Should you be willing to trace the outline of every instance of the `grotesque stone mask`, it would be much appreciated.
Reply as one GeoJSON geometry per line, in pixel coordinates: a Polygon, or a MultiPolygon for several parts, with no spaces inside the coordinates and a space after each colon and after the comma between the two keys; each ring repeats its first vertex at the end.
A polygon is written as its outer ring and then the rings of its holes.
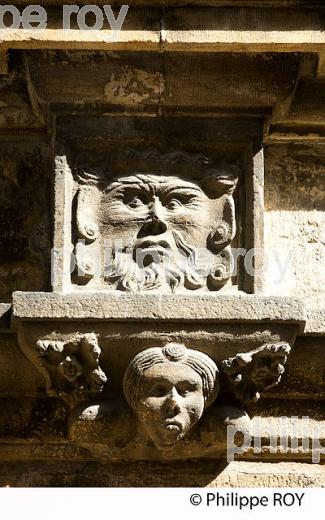
{"type": "Polygon", "coordinates": [[[184,345],[171,343],[162,348],[150,348],[137,355],[128,366],[124,376],[124,389],[125,397],[137,416],[141,428],[147,437],[160,449],[168,449],[185,436],[201,418],[204,411],[215,399],[219,389],[218,370],[214,362],[206,355],[198,351],[187,349],[184,345]]]}
{"type": "MultiPolygon", "coordinates": [[[[235,233],[235,220],[232,194],[237,182],[236,169],[227,165],[211,168],[203,168],[196,163],[190,155],[178,152],[173,157],[174,162],[170,163],[169,156],[159,156],[147,164],[140,163],[138,170],[133,170],[132,175],[123,175],[108,181],[102,181],[101,195],[97,219],[100,225],[95,224],[100,236],[113,241],[113,260],[103,277],[110,288],[132,291],[159,289],[165,291],[175,290],[179,288],[194,290],[205,286],[212,290],[219,289],[231,277],[231,256],[229,245],[235,233]]],[[[96,176],[83,172],[83,178],[93,182],[96,176]]],[[[86,228],[91,227],[91,221],[86,228]]]]}

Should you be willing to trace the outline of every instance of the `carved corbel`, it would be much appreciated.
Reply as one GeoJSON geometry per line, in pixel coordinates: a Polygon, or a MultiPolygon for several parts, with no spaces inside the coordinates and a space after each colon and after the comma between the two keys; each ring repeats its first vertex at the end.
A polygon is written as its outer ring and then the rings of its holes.
{"type": "Polygon", "coordinates": [[[150,460],[174,460],[218,453],[224,454],[226,449],[227,428],[230,424],[238,431],[250,434],[250,418],[244,410],[220,403],[215,404],[219,391],[220,380],[218,367],[209,356],[199,351],[190,349],[179,343],[168,343],[161,347],[152,347],[138,353],[130,362],[124,374],[123,383],[124,395],[129,407],[122,402],[103,401],[99,404],[87,404],[72,411],[68,423],[69,438],[76,444],[81,445],[95,455],[99,453],[113,459],[121,457],[132,460],[142,457],[150,460]]]}
{"type": "Polygon", "coordinates": [[[204,412],[215,400],[219,391],[219,380],[217,367],[211,358],[200,352],[186,348],[184,344],[168,343],[163,348],[153,347],[141,352],[135,356],[125,371],[123,382],[125,398],[137,417],[139,428],[144,438],[150,439],[159,450],[165,450],[172,449],[177,442],[185,437],[201,418],[204,412]]]}
{"type": "MultiPolygon", "coordinates": [[[[247,353],[240,353],[218,365],[207,355],[199,351],[191,349],[180,343],[167,343],[162,347],[154,347],[143,350],[132,359],[125,371],[123,381],[124,395],[129,408],[122,402],[103,401],[99,404],[88,404],[73,411],[69,420],[69,437],[72,441],[101,456],[103,452],[114,459],[121,457],[132,460],[142,457],[151,460],[173,460],[225,452],[227,445],[227,428],[232,425],[236,431],[249,436],[251,424],[249,416],[243,408],[232,405],[218,398],[220,385],[228,385],[235,397],[243,403],[258,399],[261,392],[277,384],[280,380],[290,349],[289,344],[284,342],[265,344],[247,353]],[[123,423],[123,435],[119,430],[123,423]],[[220,378],[220,371],[226,377],[220,378]]],[[[240,436],[233,441],[240,446],[241,440],[240,436]]]]}
{"type": "Polygon", "coordinates": [[[230,388],[235,397],[245,403],[252,401],[257,401],[260,397],[260,393],[278,384],[284,371],[284,366],[291,349],[288,343],[284,342],[270,344],[266,344],[248,353],[238,353],[235,357],[222,361],[222,369],[227,379],[230,388]]]}
{"type": "Polygon", "coordinates": [[[97,336],[93,333],[80,335],[76,340],[66,342],[57,340],[47,339],[37,341],[34,346],[34,364],[43,374],[46,373],[47,387],[47,393],[51,396],[59,396],[72,407],[89,397],[93,397],[100,392],[108,379],[99,365],[99,361],[101,350],[98,344],[97,336]]]}

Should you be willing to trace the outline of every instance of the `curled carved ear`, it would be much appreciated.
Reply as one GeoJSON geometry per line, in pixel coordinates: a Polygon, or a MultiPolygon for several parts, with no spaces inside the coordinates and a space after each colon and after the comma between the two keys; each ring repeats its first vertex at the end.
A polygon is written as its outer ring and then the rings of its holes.
{"type": "Polygon", "coordinates": [[[215,260],[214,265],[207,277],[207,285],[210,290],[218,290],[222,288],[226,283],[232,275],[233,271],[234,264],[232,255],[229,247],[225,247],[219,254],[215,254],[215,260]]]}
{"type": "Polygon", "coordinates": [[[214,226],[207,239],[207,243],[208,247],[212,252],[217,253],[219,252],[232,242],[235,236],[236,232],[235,205],[232,197],[226,197],[223,206],[223,213],[222,218],[216,221],[214,226]]]}
{"type": "Polygon", "coordinates": [[[199,181],[202,188],[208,195],[212,197],[216,197],[227,194],[232,194],[236,187],[240,173],[240,168],[236,165],[232,165],[225,162],[221,162],[220,164],[216,166],[212,169],[207,171],[203,178],[199,181]]]}
{"type": "Polygon", "coordinates": [[[284,370],[284,366],[291,349],[288,343],[282,342],[272,344],[266,344],[252,351],[245,353],[238,353],[235,357],[222,361],[222,367],[223,371],[227,378],[230,388],[235,396],[244,402],[257,401],[260,397],[261,392],[279,383],[284,370]]]}
{"type": "Polygon", "coordinates": [[[103,181],[101,172],[80,168],[79,168],[76,176],[79,186],[77,197],[77,202],[76,221],[78,233],[78,237],[84,239],[88,242],[94,242],[99,236],[99,229],[97,223],[96,224],[97,217],[96,213],[100,198],[100,193],[99,189],[103,181]]]}

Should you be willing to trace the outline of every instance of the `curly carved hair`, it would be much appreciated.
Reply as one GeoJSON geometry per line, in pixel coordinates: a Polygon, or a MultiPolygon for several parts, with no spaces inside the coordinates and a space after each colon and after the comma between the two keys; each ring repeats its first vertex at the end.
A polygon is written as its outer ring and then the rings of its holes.
{"type": "Polygon", "coordinates": [[[139,177],[147,175],[179,176],[193,181],[214,198],[224,194],[232,194],[236,187],[240,172],[239,166],[223,161],[214,162],[208,157],[200,153],[190,153],[180,150],[162,153],[156,149],[144,150],[128,149],[120,153],[117,152],[111,160],[112,164],[99,168],[83,166],[74,169],[74,173],[79,183],[85,185],[96,186],[109,190],[112,182],[116,182],[117,179],[134,175],[139,177]],[[126,164],[128,173],[124,173],[126,164]]]}

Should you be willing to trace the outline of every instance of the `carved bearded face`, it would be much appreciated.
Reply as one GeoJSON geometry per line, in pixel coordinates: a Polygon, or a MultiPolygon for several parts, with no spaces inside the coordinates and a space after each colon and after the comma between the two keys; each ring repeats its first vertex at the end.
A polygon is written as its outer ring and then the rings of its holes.
{"type": "Polygon", "coordinates": [[[213,266],[213,255],[207,248],[207,238],[211,233],[217,220],[222,220],[222,212],[223,206],[217,198],[209,198],[199,184],[176,177],[144,174],[137,174],[127,177],[122,177],[110,184],[103,195],[102,204],[102,221],[109,236],[118,236],[120,249],[115,258],[115,268],[122,275],[121,280],[127,290],[138,284],[143,290],[163,286],[169,287],[181,285],[193,290],[204,285],[207,271],[213,266]],[[197,265],[200,259],[201,265],[197,265]]]}
{"type": "Polygon", "coordinates": [[[143,373],[139,393],[139,399],[135,409],[143,429],[158,448],[163,449],[173,445],[184,437],[202,416],[205,404],[204,400],[201,377],[190,367],[178,362],[167,362],[152,366],[143,373]]]}
{"type": "Polygon", "coordinates": [[[139,174],[128,177],[123,177],[109,186],[105,198],[105,202],[109,208],[107,215],[107,224],[119,229],[119,236],[126,241],[131,239],[136,247],[149,252],[154,251],[171,250],[176,248],[174,232],[182,233],[186,242],[200,246],[205,247],[206,243],[204,239],[212,224],[210,215],[212,210],[211,202],[202,189],[194,183],[174,177],[163,177],[156,175],[139,174]]]}
{"type": "Polygon", "coordinates": [[[236,233],[234,201],[232,195],[236,186],[239,173],[237,166],[223,162],[216,164],[202,154],[189,154],[181,151],[162,154],[157,151],[130,151],[106,170],[81,167],[76,169],[76,178],[79,184],[76,219],[78,238],[83,243],[76,246],[76,254],[79,280],[86,285],[91,280],[92,289],[98,282],[104,288],[137,292],[157,289],[167,293],[177,289],[194,290],[202,288],[206,290],[218,290],[230,279],[232,270],[231,243],[236,233]],[[113,171],[119,171],[119,163],[134,173],[113,178],[113,171]],[[103,271],[97,256],[103,257],[102,250],[104,254],[103,271]]]}

